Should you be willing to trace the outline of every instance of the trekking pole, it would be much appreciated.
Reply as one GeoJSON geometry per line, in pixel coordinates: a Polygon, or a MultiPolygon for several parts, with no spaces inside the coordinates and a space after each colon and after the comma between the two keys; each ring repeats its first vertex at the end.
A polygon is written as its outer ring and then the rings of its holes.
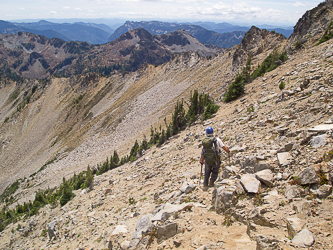
{"type": "Polygon", "coordinates": [[[202,175],[202,170],[203,164],[201,164],[201,169],[200,173],[199,186],[201,181],[202,175]]]}
{"type": "Polygon", "coordinates": [[[231,166],[230,155],[230,153],[228,154],[229,158],[229,166],[231,166]]]}

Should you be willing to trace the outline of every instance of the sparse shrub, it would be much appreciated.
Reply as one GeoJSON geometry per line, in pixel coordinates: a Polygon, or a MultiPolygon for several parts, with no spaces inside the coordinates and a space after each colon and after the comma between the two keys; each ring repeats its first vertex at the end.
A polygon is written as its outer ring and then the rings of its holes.
{"type": "Polygon", "coordinates": [[[328,180],[323,172],[321,172],[319,173],[320,181],[320,185],[323,185],[328,184],[328,180]]]}
{"type": "Polygon", "coordinates": [[[129,200],[129,204],[132,205],[136,204],[136,202],[134,198],[132,197],[130,197],[129,200]]]}
{"type": "Polygon", "coordinates": [[[264,204],[264,201],[262,197],[262,194],[255,194],[252,200],[253,200],[253,204],[257,206],[260,206],[264,204]]]}
{"type": "Polygon", "coordinates": [[[326,153],[324,153],[323,158],[324,161],[328,162],[332,160],[333,158],[333,150],[330,151],[326,153]]]}
{"type": "Polygon", "coordinates": [[[298,41],[297,40],[294,44],[294,45],[297,50],[302,48],[302,44],[298,41]]]}
{"type": "Polygon", "coordinates": [[[250,113],[255,111],[255,109],[253,105],[249,106],[251,107],[247,107],[247,113],[250,113]]]}
{"type": "Polygon", "coordinates": [[[284,81],[280,81],[282,82],[279,84],[279,89],[282,90],[285,88],[286,84],[284,81]]]}
{"type": "Polygon", "coordinates": [[[227,227],[231,226],[233,222],[233,217],[229,214],[225,214],[225,216],[222,224],[227,227]]]}

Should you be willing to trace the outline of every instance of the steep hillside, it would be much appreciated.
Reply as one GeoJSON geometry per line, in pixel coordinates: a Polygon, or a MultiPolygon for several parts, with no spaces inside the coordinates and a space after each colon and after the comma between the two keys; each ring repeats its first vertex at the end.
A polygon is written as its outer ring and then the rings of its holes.
{"type": "MultiPolygon", "coordinates": [[[[160,65],[145,64],[136,71],[107,76],[95,73],[68,77],[52,77],[46,80],[27,80],[13,81],[2,77],[0,83],[0,141],[0,191],[12,182],[0,213],[0,247],[6,249],[199,249],[333,249],[333,237],[332,233],[333,139],[333,39],[317,43],[325,33],[318,34],[317,38],[294,49],[288,48],[292,42],[281,35],[252,27],[238,46],[217,52],[216,56],[200,56],[198,52],[184,52],[172,55],[169,61],[160,65]],[[111,167],[111,156],[116,150],[121,157],[127,155],[135,141],[143,144],[145,136],[162,129],[176,116],[171,114],[178,109],[180,100],[186,110],[193,104],[189,100],[195,90],[206,93],[221,107],[210,120],[197,120],[159,146],[153,146],[135,155],[132,162],[128,162],[90,179],[90,168],[97,172],[104,166],[111,167]],[[203,188],[199,162],[206,126],[212,126],[215,133],[231,151],[230,159],[222,150],[219,176],[213,187],[203,188]],[[65,181],[86,169],[84,185],[65,181]],[[244,88],[235,101],[222,102],[228,92],[244,88]],[[59,195],[58,199],[46,199],[43,191],[59,195]],[[71,194],[74,183],[80,189],[71,194]],[[44,208],[36,209],[46,203],[44,208]]],[[[142,28],[124,34],[117,40],[118,44],[134,45],[137,50],[144,49],[144,43],[154,51],[153,44],[162,44],[167,51],[181,51],[182,47],[198,46],[190,35],[183,32],[155,37],[142,28]]],[[[329,11],[323,11],[319,20],[329,11]]],[[[112,42],[108,46],[118,46],[112,42]]]]}
{"type": "MultiPolygon", "coordinates": [[[[150,148],[137,161],[109,171],[95,178],[93,191],[75,191],[76,197],[64,206],[53,208],[49,204],[38,214],[8,226],[1,234],[2,248],[56,248],[133,249],[193,249],[298,249],[303,246],[315,249],[332,249],[332,243],[332,176],[332,119],[333,75],[331,70],[333,61],[333,44],[331,40],[313,49],[306,49],[289,56],[288,61],[276,69],[256,79],[246,86],[245,94],[238,100],[227,104],[220,102],[221,107],[215,117],[205,122],[199,122],[169,140],[163,146],[150,148]],[[230,160],[223,154],[222,168],[215,186],[204,191],[199,180],[200,167],[199,162],[201,142],[205,137],[204,130],[208,125],[213,127],[215,132],[233,152],[230,160]],[[279,90],[280,83],[285,81],[285,89],[279,90]]],[[[86,136],[83,144],[66,156],[47,165],[45,169],[21,183],[15,197],[22,202],[38,189],[53,185],[61,175],[70,176],[69,169],[79,172],[91,162],[108,157],[113,150],[123,145],[122,153],[128,150],[127,142],[141,137],[141,133],[152,123],[157,128],[170,106],[166,101],[186,97],[189,90],[195,88],[212,92],[215,97],[223,92],[222,79],[231,79],[234,49],[209,60],[191,56],[178,56],[165,65],[154,67],[150,66],[139,72],[129,74],[121,80],[136,97],[128,100],[126,110],[130,111],[121,121],[114,133],[110,133],[112,127],[101,128],[97,123],[90,129],[91,139],[86,136]]],[[[106,95],[91,111],[102,124],[102,112],[111,104],[118,101],[106,95]]],[[[253,56],[254,66],[272,51],[268,50],[253,56]]],[[[97,78],[92,81],[101,86],[114,78],[97,78]]],[[[50,87],[58,82],[66,85],[66,79],[54,79],[50,87]]],[[[258,42],[263,34],[256,31],[252,34],[258,42]]],[[[82,87],[82,83],[73,86],[76,93],[82,87]]],[[[61,142],[56,142],[54,147],[61,147],[61,142]]],[[[18,123],[11,119],[12,127],[18,123]]],[[[81,125],[80,130],[86,129],[81,125]]]]}
{"type": "Polygon", "coordinates": [[[68,76],[91,72],[96,72],[109,75],[115,72],[134,71],[146,63],[159,65],[169,61],[173,53],[191,51],[195,51],[204,56],[214,55],[219,49],[218,47],[203,45],[184,31],[178,31],[167,35],[159,36],[155,36],[142,29],[136,29],[124,34],[116,40],[110,43],[102,45],[92,45],[85,42],[65,42],[57,38],[49,39],[43,36],[39,36],[29,33],[18,32],[17,34],[9,35],[0,34],[0,51],[2,54],[0,62],[0,72],[4,75],[16,79],[21,76],[22,77],[44,79],[51,75],[68,76]]]}
{"type": "Polygon", "coordinates": [[[125,24],[116,29],[114,33],[110,36],[109,41],[113,41],[114,40],[123,34],[133,29],[142,28],[146,30],[152,34],[159,35],[170,33],[177,30],[182,29],[188,32],[194,37],[204,44],[208,44],[215,45],[222,48],[229,48],[236,44],[238,44],[242,39],[244,37],[245,31],[234,31],[222,34],[202,28],[201,26],[188,24],[182,24],[170,23],[154,21],[147,21],[135,22],[127,21],[125,24]]]}
{"type": "MultiPolygon", "coordinates": [[[[134,73],[115,75],[108,78],[93,73],[83,76],[74,76],[70,78],[52,78],[46,81],[30,81],[26,83],[4,85],[4,102],[1,108],[1,121],[6,121],[3,125],[5,129],[3,136],[11,143],[6,143],[6,150],[0,155],[2,167],[13,179],[3,178],[2,189],[16,178],[30,175],[42,167],[45,163],[54,159],[58,159],[56,168],[62,169],[59,173],[60,181],[64,174],[69,174],[78,166],[83,168],[101,158],[106,157],[111,148],[124,149],[129,146],[135,138],[141,138],[144,133],[148,133],[151,124],[159,124],[164,115],[169,113],[175,101],[183,96],[187,98],[192,88],[210,92],[214,91],[213,98],[221,98],[227,87],[237,73],[240,66],[234,63],[238,49],[234,48],[208,60],[197,53],[184,53],[180,55],[174,55],[170,62],[157,67],[149,64],[134,73]],[[23,156],[17,158],[18,153],[23,156]],[[42,129],[35,130],[36,126],[42,129]],[[101,148],[100,145],[108,145],[101,148]]],[[[194,46],[198,49],[199,45],[193,37],[177,32],[173,35],[168,34],[157,37],[153,42],[164,44],[171,50],[181,51],[182,47],[190,49],[194,46]],[[173,46],[176,42],[180,46],[173,46]]],[[[146,36],[153,36],[146,31],[142,29],[128,32],[114,42],[107,45],[127,47],[123,44],[132,44],[140,39],[142,43],[146,36]]],[[[56,176],[47,175],[55,182],[51,185],[52,181],[41,181],[53,186],[58,183],[56,176]]],[[[259,61],[269,54],[275,46],[264,51],[259,61]]],[[[141,52],[145,52],[153,44],[146,43],[141,52]]],[[[259,60],[253,59],[255,65],[259,60]]],[[[259,38],[258,47],[262,43],[259,38]]],[[[122,53],[121,49],[115,52],[122,53]]],[[[136,46],[139,52],[140,47],[136,46]]],[[[261,37],[261,33],[256,34],[261,37]]]]}

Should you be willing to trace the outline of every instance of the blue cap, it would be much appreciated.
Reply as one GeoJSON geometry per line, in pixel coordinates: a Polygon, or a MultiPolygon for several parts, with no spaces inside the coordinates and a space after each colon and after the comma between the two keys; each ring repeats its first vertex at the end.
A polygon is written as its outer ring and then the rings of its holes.
{"type": "Polygon", "coordinates": [[[206,130],[206,134],[213,134],[213,128],[211,127],[207,127],[206,130]]]}

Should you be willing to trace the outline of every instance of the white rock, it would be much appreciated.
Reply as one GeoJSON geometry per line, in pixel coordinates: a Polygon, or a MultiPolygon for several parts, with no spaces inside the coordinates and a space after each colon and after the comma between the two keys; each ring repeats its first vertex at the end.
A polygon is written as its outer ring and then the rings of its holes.
{"type": "Polygon", "coordinates": [[[301,247],[307,247],[311,246],[314,242],[314,239],[311,232],[307,229],[304,229],[301,231],[293,238],[292,243],[301,247]]]}
{"type": "Polygon", "coordinates": [[[112,231],[111,236],[122,234],[126,234],[128,233],[128,229],[126,225],[117,225],[113,232],[112,231]]]}
{"type": "Polygon", "coordinates": [[[254,174],[244,174],[241,178],[241,183],[246,191],[249,193],[258,193],[260,186],[260,181],[256,178],[254,174]]]}
{"type": "Polygon", "coordinates": [[[270,169],[266,169],[261,171],[260,171],[256,173],[255,174],[256,178],[261,181],[266,185],[270,187],[274,186],[273,185],[273,175],[271,170],[270,169]]]}
{"type": "Polygon", "coordinates": [[[282,153],[278,153],[277,156],[279,163],[280,166],[286,166],[290,164],[292,159],[292,157],[288,152],[284,152],[282,153]]]}

